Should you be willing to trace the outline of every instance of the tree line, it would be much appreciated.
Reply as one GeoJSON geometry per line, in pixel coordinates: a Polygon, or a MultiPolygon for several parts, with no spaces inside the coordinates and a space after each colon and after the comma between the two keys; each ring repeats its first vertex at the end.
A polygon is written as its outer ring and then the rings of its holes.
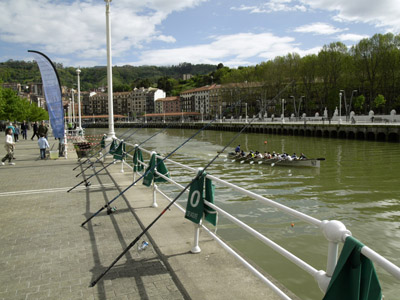
{"type": "MultiPolygon", "coordinates": [[[[353,98],[351,109],[358,113],[366,113],[370,110],[380,113],[389,113],[393,109],[400,111],[400,35],[395,35],[391,33],[385,34],[376,34],[370,38],[363,39],[357,44],[349,48],[341,42],[336,42],[323,46],[319,53],[301,57],[296,53],[290,53],[285,56],[279,56],[272,60],[253,66],[232,69],[225,73],[221,79],[221,83],[262,82],[263,90],[261,95],[257,95],[258,99],[271,99],[289,83],[289,88],[279,97],[288,99],[292,96],[298,99],[303,96],[303,110],[309,114],[316,111],[322,112],[326,106],[331,113],[339,106],[340,94],[342,92],[342,108],[344,104],[344,97],[347,96],[347,104],[353,98]]],[[[293,105],[290,101],[288,105],[293,105]]]]}

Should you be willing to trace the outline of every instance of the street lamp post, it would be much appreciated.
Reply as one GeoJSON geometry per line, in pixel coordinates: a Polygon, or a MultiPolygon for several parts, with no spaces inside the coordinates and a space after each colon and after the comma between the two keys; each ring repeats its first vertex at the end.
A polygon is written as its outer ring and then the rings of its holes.
{"type": "Polygon", "coordinates": [[[108,101],[109,123],[109,127],[108,140],[112,140],[115,136],[114,125],[113,102],[113,94],[112,71],[112,64],[111,41],[111,32],[110,9],[110,2],[113,0],[104,0],[106,3],[106,30],[107,52],[107,73],[108,95],[108,101]]]}
{"type": "Polygon", "coordinates": [[[74,125],[75,126],[76,119],[75,118],[75,108],[74,93],[75,92],[72,88],[71,90],[72,98],[72,122],[74,125]]]}
{"type": "Polygon", "coordinates": [[[78,108],[79,122],[79,126],[78,130],[81,132],[82,131],[81,116],[81,109],[80,92],[80,76],[81,70],[78,68],[76,71],[77,75],[78,87],[78,108]]]}
{"type": "Polygon", "coordinates": [[[284,107],[285,101],[286,100],[282,99],[282,123],[285,123],[284,112],[284,107]]]}
{"type": "Polygon", "coordinates": [[[342,121],[341,118],[341,108],[342,92],[340,92],[339,95],[339,118],[338,122],[340,125],[342,121]]]}

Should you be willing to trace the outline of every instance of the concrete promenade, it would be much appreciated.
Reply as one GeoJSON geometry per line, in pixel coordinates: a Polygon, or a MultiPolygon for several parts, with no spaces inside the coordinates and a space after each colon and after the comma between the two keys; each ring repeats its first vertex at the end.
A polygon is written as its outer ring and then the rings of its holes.
{"type": "MultiPolygon", "coordinates": [[[[75,177],[82,169],[71,170],[78,164],[75,152],[68,151],[68,158],[40,160],[37,141],[26,140],[16,143],[15,166],[0,166],[1,181],[0,198],[1,207],[0,214],[0,299],[233,299],[279,299],[274,293],[204,233],[200,237],[201,254],[191,254],[195,226],[184,218],[182,213],[174,207],[163,216],[143,238],[150,243],[149,248],[139,254],[136,244],[95,287],[90,289],[89,285],[162,210],[168,203],[159,196],[159,208],[152,208],[152,190],[138,184],[113,203],[118,209],[114,214],[108,215],[104,211],[83,227],[79,225],[132,182],[132,171],[120,173],[120,164],[113,165],[92,178],[90,188],[81,186],[67,194],[68,189],[81,181],[83,176],[75,177]]],[[[93,169],[87,169],[85,177],[93,174],[93,169]]],[[[57,141],[49,137],[50,146],[57,141]]],[[[1,146],[2,157],[6,153],[1,146]]],[[[97,170],[102,166],[98,163],[97,170]]]]}

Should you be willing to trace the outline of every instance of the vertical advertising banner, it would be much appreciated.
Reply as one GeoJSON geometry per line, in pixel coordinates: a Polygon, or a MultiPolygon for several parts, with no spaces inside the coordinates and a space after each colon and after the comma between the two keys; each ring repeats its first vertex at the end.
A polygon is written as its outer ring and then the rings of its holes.
{"type": "Polygon", "coordinates": [[[39,67],[42,79],[43,87],[44,92],[51,125],[54,137],[57,138],[64,138],[64,114],[62,102],[61,91],[58,75],[54,66],[48,57],[42,53],[34,50],[29,50],[28,52],[32,53],[39,67]]]}

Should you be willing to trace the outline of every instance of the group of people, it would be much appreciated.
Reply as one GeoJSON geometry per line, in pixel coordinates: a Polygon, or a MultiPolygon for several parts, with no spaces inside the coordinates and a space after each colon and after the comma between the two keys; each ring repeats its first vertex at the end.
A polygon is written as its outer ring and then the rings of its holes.
{"type": "Polygon", "coordinates": [[[239,158],[243,158],[250,159],[254,158],[263,159],[268,159],[289,160],[304,160],[308,158],[303,154],[302,152],[300,156],[295,155],[297,154],[295,153],[292,154],[294,155],[290,155],[286,153],[281,154],[274,151],[272,153],[265,151],[264,155],[258,151],[254,151],[250,150],[251,151],[247,154],[242,150],[241,149],[239,144],[235,149],[236,156],[239,158]]]}
{"type": "MultiPolygon", "coordinates": [[[[7,160],[10,165],[14,165],[16,164],[12,161],[15,160],[14,153],[16,144],[19,140],[19,135],[21,131],[23,139],[27,140],[27,131],[29,128],[29,126],[25,120],[19,127],[17,123],[10,123],[5,129],[5,134],[6,134],[4,147],[6,151],[6,155],[1,159],[1,165],[4,165],[7,160]]],[[[48,128],[43,120],[39,126],[37,121],[32,124],[33,134],[31,138],[32,141],[36,135],[38,139],[38,145],[40,149],[40,155],[41,159],[45,159],[46,148],[49,148],[49,144],[47,140],[48,128]]]]}

